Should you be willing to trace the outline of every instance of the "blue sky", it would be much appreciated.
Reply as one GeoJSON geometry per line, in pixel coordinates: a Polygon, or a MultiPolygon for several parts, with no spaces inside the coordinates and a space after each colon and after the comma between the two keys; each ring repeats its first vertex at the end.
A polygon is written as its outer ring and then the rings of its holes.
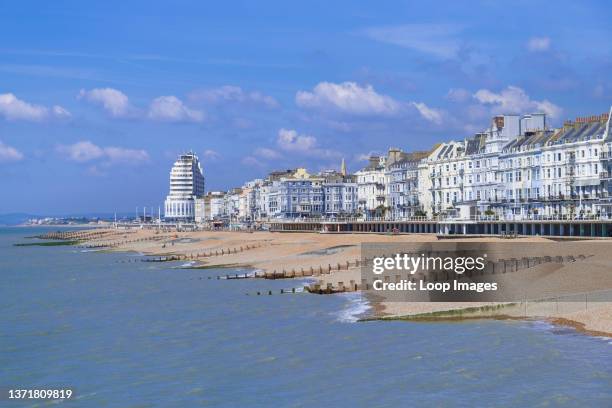
{"type": "Polygon", "coordinates": [[[548,112],[552,125],[560,125],[565,118],[606,112],[612,104],[612,7],[604,1],[352,2],[194,2],[53,2],[7,1],[0,3],[0,173],[3,195],[0,212],[62,213],[132,211],[137,206],[160,206],[167,191],[169,168],[178,152],[193,149],[203,160],[208,190],[226,189],[276,169],[305,166],[314,171],[338,166],[343,156],[352,172],[364,164],[363,157],[395,145],[405,150],[426,149],[438,141],[463,138],[487,126],[493,113],[548,112]]]}

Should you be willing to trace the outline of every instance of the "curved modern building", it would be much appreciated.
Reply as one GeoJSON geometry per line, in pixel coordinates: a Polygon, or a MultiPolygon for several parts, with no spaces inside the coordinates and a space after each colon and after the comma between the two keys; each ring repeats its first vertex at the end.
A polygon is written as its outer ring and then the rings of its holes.
{"type": "Polygon", "coordinates": [[[191,222],[195,220],[195,203],[196,199],[203,197],[205,188],[205,180],[200,162],[197,156],[192,152],[181,154],[178,159],[174,164],[170,172],[170,186],[169,193],[165,201],[164,210],[164,216],[167,220],[191,222]]]}

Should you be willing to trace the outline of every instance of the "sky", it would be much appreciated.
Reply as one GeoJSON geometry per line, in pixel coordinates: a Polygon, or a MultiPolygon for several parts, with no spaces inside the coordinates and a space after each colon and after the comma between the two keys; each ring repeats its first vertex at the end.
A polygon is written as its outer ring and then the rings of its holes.
{"type": "Polygon", "coordinates": [[[405,1],[384,2],[330,1],[288,2],[116,1],[94,2],[70,1],[39,2],[22,0],[0,2],[0,213],[70,214],[98,212],[133,212],[136,207],[162,205],[168,189],[170,167],[179,153],[191,150],[200,155],[209,191],[226,190],[274,170],[304,166],[313,172],[337,168],[344,157],[350,172],[365,166],[367,155],[384,153],[391,146],[407,151],[424,150],[441,141],[460,140],[488,127],[492,114],[546,112],[551,126],[560,126],[565,119],[608,112],[612,103],[612,8],[608,1],[505,1],[439,2],[405,1]]]}

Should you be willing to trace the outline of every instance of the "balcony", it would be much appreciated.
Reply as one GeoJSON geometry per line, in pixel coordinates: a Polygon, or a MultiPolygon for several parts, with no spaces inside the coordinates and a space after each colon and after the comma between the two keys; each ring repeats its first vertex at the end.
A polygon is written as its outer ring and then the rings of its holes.
{"type": "Polygon", "coordinates": [[[612,151],[607,151],[609,152],[601,152],[600,155],[600,159],[607,160],[608,160],[612,159],[612,151]]]}

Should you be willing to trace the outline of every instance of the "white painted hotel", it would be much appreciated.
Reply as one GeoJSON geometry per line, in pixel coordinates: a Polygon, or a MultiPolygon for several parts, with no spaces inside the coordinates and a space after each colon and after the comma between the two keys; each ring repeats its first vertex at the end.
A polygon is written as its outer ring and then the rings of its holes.
{"type": "Polygon", "coordinates": [[[164,204],[164,218],[169,221],[184,222],[193,222],[196,217],[196,200],[204,196],[205,184],[205,179],[199,159],[192,151],[181,155],[172,166],[170,173],[170,182],[169,193],[164,204]]]}

